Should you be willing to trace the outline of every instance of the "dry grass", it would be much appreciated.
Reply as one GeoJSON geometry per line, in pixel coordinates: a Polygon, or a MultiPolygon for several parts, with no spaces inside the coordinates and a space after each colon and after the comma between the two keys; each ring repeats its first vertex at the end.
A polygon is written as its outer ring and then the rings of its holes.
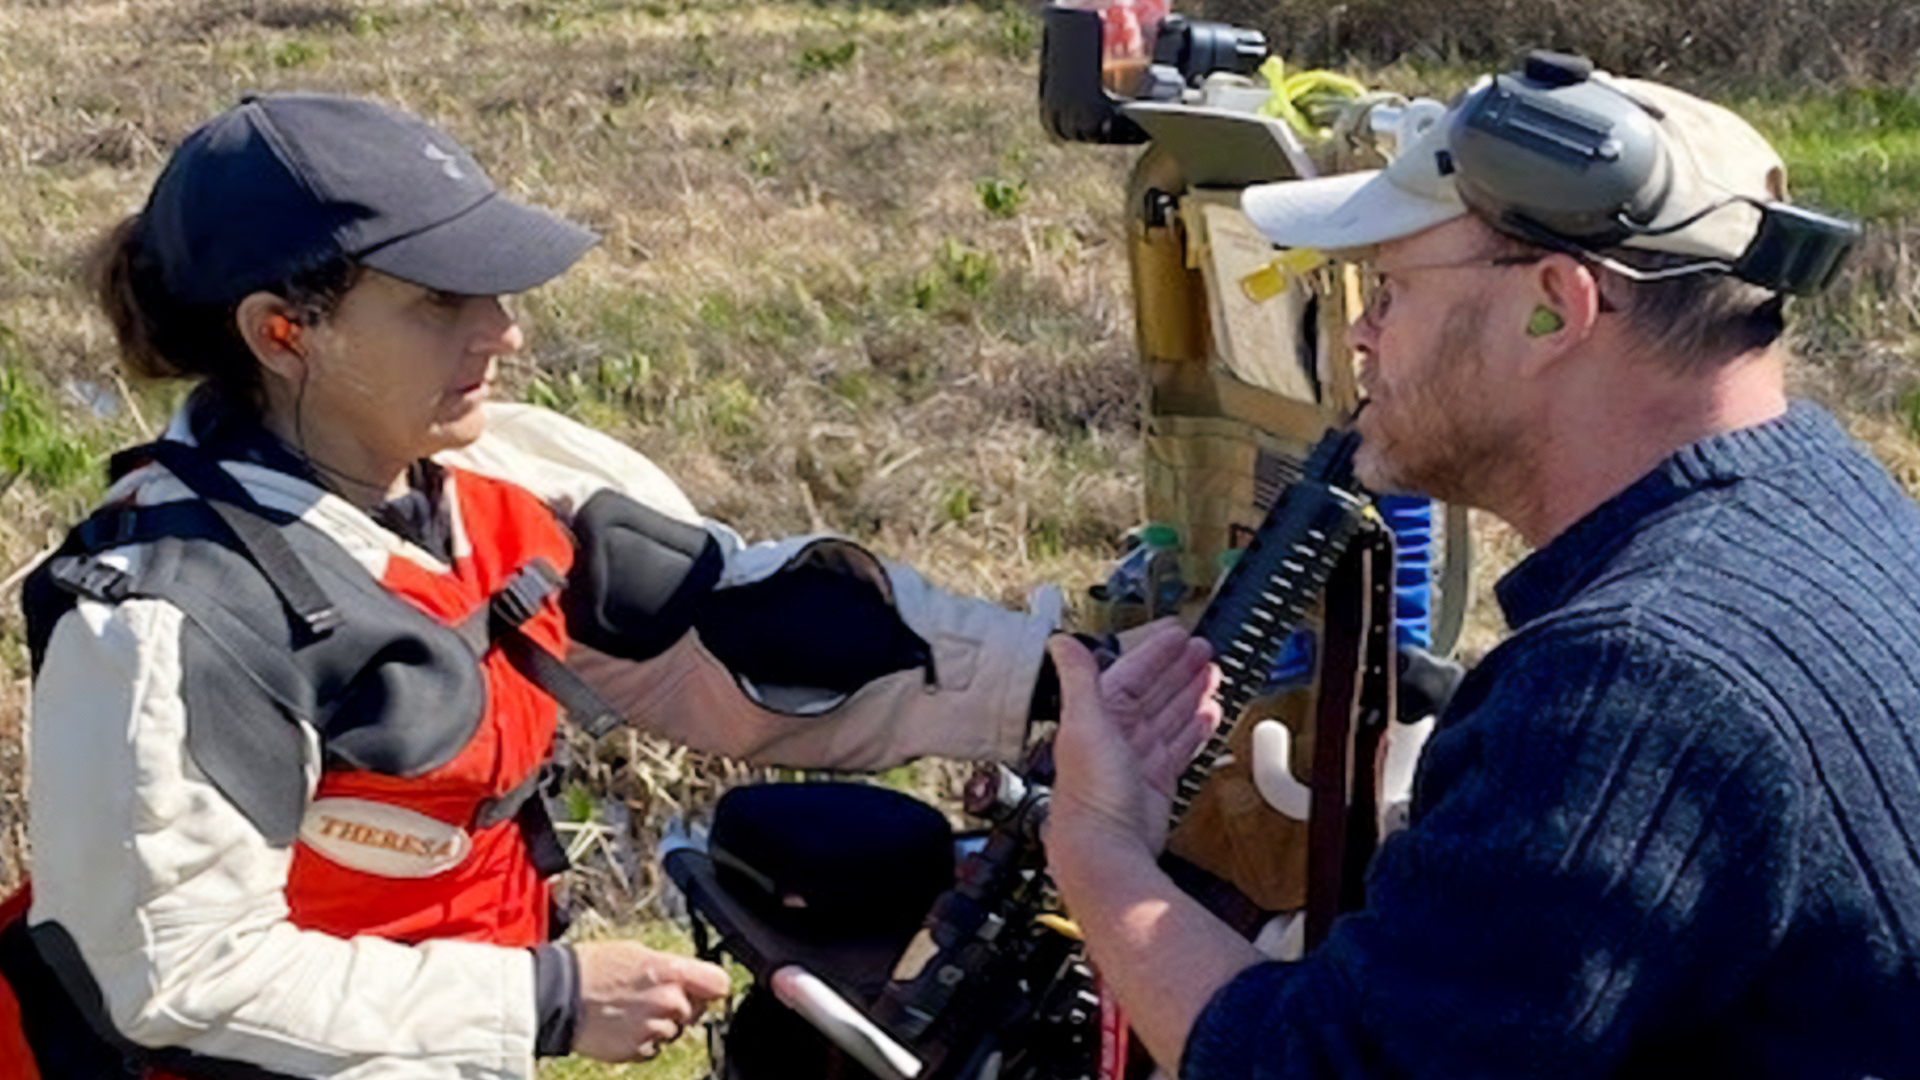
{"type": "Polygon", "coordinates": [[[0,675],[0,895],[7,893],[17,884],[26,848],[26,785],[24,728],[23,721],[26,684],[24,679],[0,675]]]}
{"type": "Polygon", "coordinates": [[[1920,270],[1920,226],[1898,221],[1874,227],[1856,257],[1851,270],[1830,292],[1799,312],[1801,327],[1796,344],[1803,361],[1794,371],[1796,390],[1839,411],[1883,417],[1914,410],[1916,386],[1920,384],[1920,270]]]}

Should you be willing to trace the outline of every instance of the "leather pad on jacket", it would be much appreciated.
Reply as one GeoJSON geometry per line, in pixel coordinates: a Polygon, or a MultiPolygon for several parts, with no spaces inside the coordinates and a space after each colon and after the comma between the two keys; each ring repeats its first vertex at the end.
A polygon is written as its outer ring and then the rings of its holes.
{"type": "Polygon", "coordinates": [[[602,490],[587,501],[570,522],[576,537],[576,555],[563,605],[573,639],[609,655],[631,660],[646,660],[665,652],[693,625],[696,610],[720,576],[724,561],[719,545],[705,529],[661,513],[613,490],[602,490]]]}

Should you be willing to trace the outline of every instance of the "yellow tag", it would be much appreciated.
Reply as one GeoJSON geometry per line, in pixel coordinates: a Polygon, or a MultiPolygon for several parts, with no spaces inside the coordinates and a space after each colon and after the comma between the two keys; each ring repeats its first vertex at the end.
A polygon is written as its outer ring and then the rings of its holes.
{"type": "Polygon", "coordinates": [[[1266,302],[1286,291],[1291,277],[1278,265],[1278,260],[1258,268],[1240,279],[1241,289],[1250,301],[1257,304],[1266,302]]]}
{"type": "Polygon", "coordinates": [[[1043,913],[1035,917],[1036,922],[1045,927],[1073,940],[1078,941],[1084,940],[1082,932],[1076,923],[1060,916],[1048,913],[1043,913]]]}
{"type": "Polygon", "coordinates": [[[1294,278],[1306,274],[1326,261],[1325,254],[1310,248],[1295,248],[1283,251],[1274,260],[1239,279],[1241,288],[1248,299],[1256,304],[1263,303],[1285,292],[1294,278]]]}
{"type": "Polygon", "coordinates": [[[1325,253],[1317,249],[1302,247],[1283,250],[1276,259],[1275,264],[1296,275],[1303,275],[1319,267],[1329,261],[1325,253]]]}

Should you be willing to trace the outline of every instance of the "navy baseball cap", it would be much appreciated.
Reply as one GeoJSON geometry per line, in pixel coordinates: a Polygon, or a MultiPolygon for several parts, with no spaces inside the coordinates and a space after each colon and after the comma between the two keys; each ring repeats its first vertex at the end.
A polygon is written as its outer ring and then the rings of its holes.
{"type": "Polygon", "coordinates": [[[157,181],[142,216],[142,254],[154,263],[169,294],[191,304],[226,304],[341,256],[428,288],[457,294],[494,295],[521,292],[562,273],[598,240],[595,234],[546,211],[517,203],[501,195],[467,151],[418,117],[370,100],[311,92],[252,96],[198,128],[177,148],[157,181]]]}

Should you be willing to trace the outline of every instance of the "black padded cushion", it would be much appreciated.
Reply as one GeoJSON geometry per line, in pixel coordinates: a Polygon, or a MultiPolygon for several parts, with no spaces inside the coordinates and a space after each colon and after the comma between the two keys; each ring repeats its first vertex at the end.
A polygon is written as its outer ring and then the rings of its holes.
{"type": "Polygon", "coordinates": [[[293,843],[305,808],[305,738],[293,719],[308,722],[320,733],[329,762],[394,776],[418,776],[450,761],[471,739],[485,711],[485,690],[473,651],[459,634],[386,590],[345,549],[314,527],[273,511],[259,511],[258,527],[280,537],[280,566],[291,563],[341,619],[321,636],[305,630],[246,545],[224,528],[204,499],[148,507],[103,509],[74,529],[58,555],[37,570],[24,595],[36,673],[53,628],[81,595],[113,603],[129,597],[161,597],[183,611],[181,693],[188,715],[187,746],[197,765],[276,847],[293,843]],[[102,568],[91,554],[124,543],[147,543],[151,549],[137,577],[102,568]],[[83,586],[112,581],[98,590],[83,586]]]}
{"type": "Polygon", "coordinates": [[[888,788],[856,783],[784,783],[746,786],[730,790],[717,804],[708,844],[718,880],[729,893],[754,906],[770,924],[788,933],[809,936],[906,934],[919,925],[936,899],[954,883],[953,833],[944,816],[923,802],[888,788]]]}
{"type": "Polygon", "coordinates": [[[576,558],[563,604],[571,633],[578,641],[615,657],[645,661],[665,651],[683,636],[720,575],[724,561],[718,545],[703,528],[670,517],[617,492],[606,490],[593,495],[572,519],[576,541],[576,558]]]}

